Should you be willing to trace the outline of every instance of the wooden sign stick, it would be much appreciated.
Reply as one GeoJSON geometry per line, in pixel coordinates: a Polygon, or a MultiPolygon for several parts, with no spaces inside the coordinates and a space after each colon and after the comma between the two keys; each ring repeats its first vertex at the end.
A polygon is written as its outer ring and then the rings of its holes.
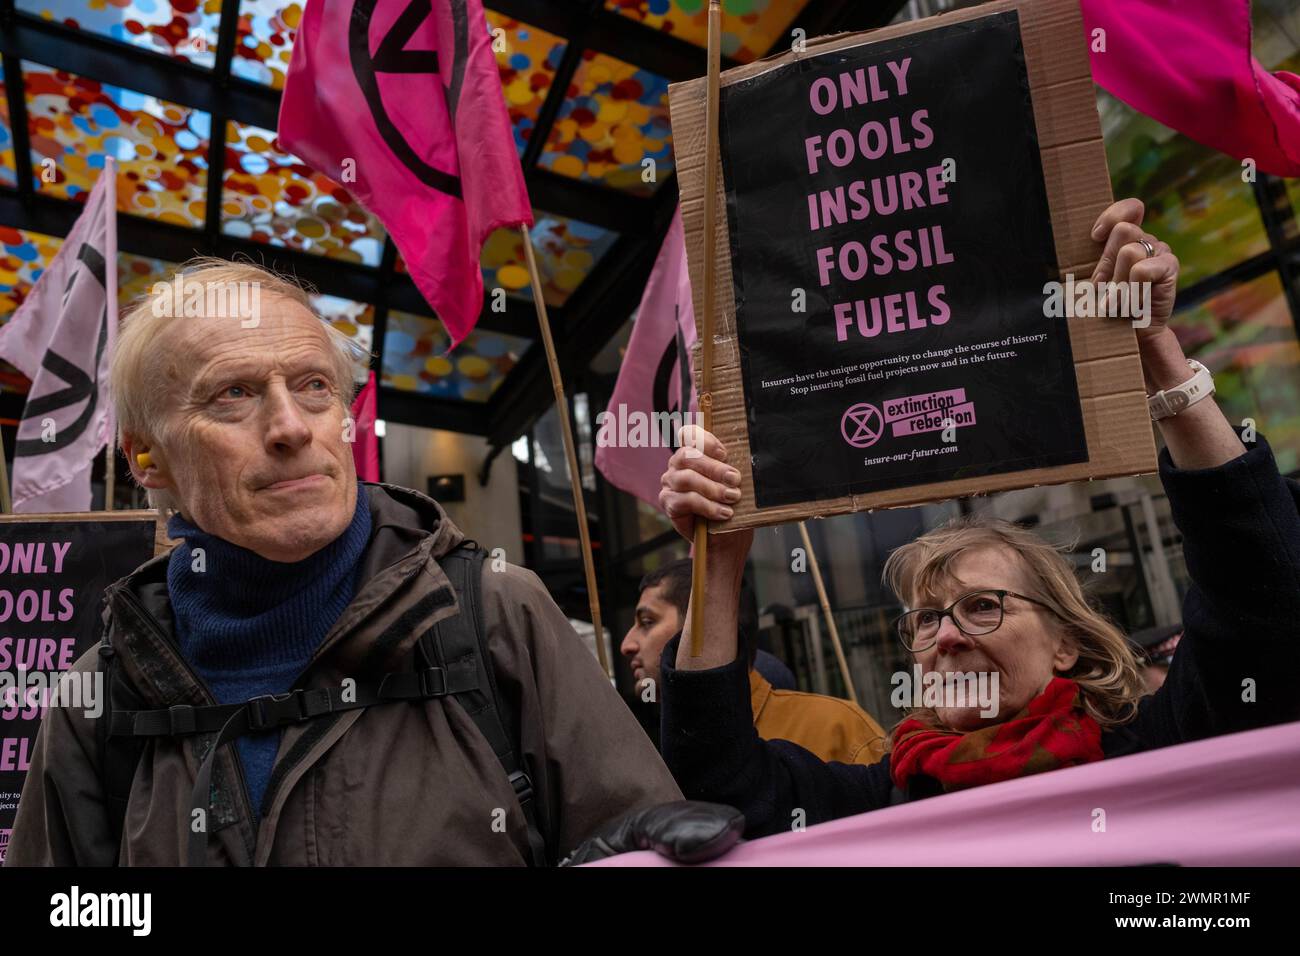
{"type": "MultiPolygon", "coordinates": [[[[715,258],[714,240],[716,225],[715,168],[718,162],[718,130],[720,75],[720,0],[710,0],[708,14],[705,175],[704,202],[705,235],[704,278],[704,309],[701,317],[700,338],[702,346],[701,386],[699,404],[704,430],[712,431],[713,333],[715,258]]],[[[708,521],[697,517],[694,532],[694,544],[691,612],[691,656],[698,657],[702,654],[703,612],[705,600],[705,576],[707,557],[708,521]]]]}
{"type": "Polygon", "coordinates": [[[12,508],[9,479],[7,465],[2,446],[0,446],[0,513],[7,514],[12,513],[12,508]]]}
{"type": "Polygon", "coordinates": [[[104,511],[114,511],[115,485],[115,466],[116,436],[110,434],[105,450],[105,494],[104,511]]]}
{"type": "Polygon", "coordinates": [[[821,606],[825,617],[840,670],[850,700],[860,705],[850,673],[845,654],[824,584],[819,565],[804,521],[799,521],[798,526],[821,606]]]}

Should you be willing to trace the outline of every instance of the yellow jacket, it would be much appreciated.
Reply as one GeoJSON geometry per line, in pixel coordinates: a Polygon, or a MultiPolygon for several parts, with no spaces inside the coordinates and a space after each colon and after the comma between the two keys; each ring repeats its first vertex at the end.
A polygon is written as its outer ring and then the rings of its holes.
{"type": "Polygon", "coordinates": [[[878,762],[885,753],[885,732],[862,708],[847,700],[809,693],[776,689],[755,670],[750,670],[751,700],[755,729],[761,738],[790,740],[824,760],[867,765],[878,762]]]}

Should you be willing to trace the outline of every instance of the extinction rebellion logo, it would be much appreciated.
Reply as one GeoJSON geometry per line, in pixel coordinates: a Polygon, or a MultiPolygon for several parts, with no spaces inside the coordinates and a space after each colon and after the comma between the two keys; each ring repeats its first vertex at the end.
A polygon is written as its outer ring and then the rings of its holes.
{"type": "Polygon", "coordinates": [[[976,423],[974,403],[967,400],[965,389],[950,389],[887,400],[881,403],[883,410],[875,404],[863,402],[856,403],[845,410],[840,420],[840,432],[844,441],[854,448],[868,448],[885,436],[886,426],[890,429],[893,438],[897,438],[970,426],[976,423]]]}
{"type": "Polygon", "coordinates": [[[842,416],[840,427],[842,436],[847,443],[856,448],[863,448],[871,446],[880,438],[884,430],[884,424],[879,408],[869,403],[858,403],[847,409],[842,416]]]}

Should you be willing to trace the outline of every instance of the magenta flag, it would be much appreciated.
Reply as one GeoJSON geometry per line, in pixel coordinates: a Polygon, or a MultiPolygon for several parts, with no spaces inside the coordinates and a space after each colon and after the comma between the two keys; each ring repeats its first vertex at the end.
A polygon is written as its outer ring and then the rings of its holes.
{"type": "Polygon", "coordinates": [[[375,373],[371,371],[365,384],[354,400],[351,411],[354,424],[353,455],[359,480],[369,482],[380,482],[379,447],[375,426],[377,414],[377,391],[375,373]]]}
{"type": "Polygon", "coordinates": [[[690,370],[690,350],[696,339],[696,333],[680,208],[675,214],[653,268],[634,321],[632,333],[607,410],[598,415],[596,465],[611,484],[657,507],[661,477],[667,466],[677,429],[686,422],[683,414],[695,411],[696,405],[690,370]]]}
{"type": "MultiPolygon", "coordinates": [[[[1267,866],[1300,864],[1300,826],[1296,826],[1296,807],[1300,805],[1300,723],[1290,723],[1044,773],[913,802],[744,843],[707,866],[1118,866],[1172,864],[1191,866],[1267,866]]],[[[601,860],[596,866],[673,866],[655,852],[639,852],[601,860]]]]}
{"type": "Polygon", "coordinates": [[[117,326],[116,164],[108,157],[80,215],[51,264],[43,271],[25,301],[0,330],[0,354],[32,381],[17,434],[12,480],[12,499],[14,512],[37,513],[89,511],[91,504],[90,472],[96,454],[114,437],[107,374],[117,326]]]}
{"type": "Polygon", "coordinates": [[[1251,10],[1249,0],[1082,0],[1082,12],[1091,52],[1092,73],[1096,82],[1133,108],[1207,146],[1240,159],[1253,159],[1259,171],[1286,177],[1300,176],[1300,76],[1284,71],[1269,73],[1253,58],[1251,47],[1251,10]]]}
{"type": "Polygon", "coordinates": [[[384,223],[420,291],[443,323],[454,346],[474,327],[483,305],[483,282],[479,261],[484,240],[497,228],[534,222],[503,96],[487,23],[480,0],[311,0],[299,28],[279,115],[278,138],[282,147],[349,190],[384,223]]]}

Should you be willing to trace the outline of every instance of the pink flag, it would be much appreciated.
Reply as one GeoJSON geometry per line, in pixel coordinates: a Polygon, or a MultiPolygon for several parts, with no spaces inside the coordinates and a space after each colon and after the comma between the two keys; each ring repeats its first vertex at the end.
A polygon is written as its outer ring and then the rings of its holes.
{"type": "Polygon", "coordinates": [[[534,222],[503,98],[499,74],[480,0],[392,0],[311,0],[303,15],[281,104],[278,137],[281,146],[349,190],[385,224],[416,285],[442,321],[454,346],[475,326],[483,304],[483,284],[479,261],[484,240],[497,228],[534,222]]]}
{"type": "Polygon", "coordinates": [[[1287,177],[1300,176],[1300,76],[1284,71],[1270,73],[1252,58],[1250,0],[1083,0],[1082,7],[1095,81],[1135,109],[1209,147],[1241,159],[1253,159],[1259,171],[1287,177]]]}
{"type": "Polygon", "coordinates": [[[33,381],[18,429],[13,471],[13,511],[35,513],[86,511],[91,507],[90,471],[95,456],[113,437],[113,425],[108,389],[108,370],[117,327],[115,163],[108,157],[80,216],[52,262],[42,273],[25,301],[0,330],[0,354],[33,381]]]}
{"type": "MultiPolygon", "coordinates": [[[[895,806],[741,844],[708,866],[1134,866],[1247,866],[1300,865],[1300,826],[1296,826],[1296,807],[1300,805],[1300,723],[1290,723],[1029,776],[1018,780],[984,786],[895,806]]],[[[648,850],[612,857],[595,866],[660,866],[672,864],[648,850]]]]}
{"type": "Polygon", "coordinates": [[[377,393],[375,373],[371,371],[365,384],[352,404],[351,413],[354,423],[353,452],[358,479],[371,483],[380,481],[378,437],[375,430],[377,411],[377,393]]]}
{"type": "Polygon", "coordinates": [[[657,258],[634,321],[631,337],[607,411],[598,415],[596,465],[611,484],[657,507],[661,477],[670,458],[677,429],[688,422],[683,415],[696,409],[690,370],[690,348],[697,340],[680,209],[675,214],[657,258]]]}

